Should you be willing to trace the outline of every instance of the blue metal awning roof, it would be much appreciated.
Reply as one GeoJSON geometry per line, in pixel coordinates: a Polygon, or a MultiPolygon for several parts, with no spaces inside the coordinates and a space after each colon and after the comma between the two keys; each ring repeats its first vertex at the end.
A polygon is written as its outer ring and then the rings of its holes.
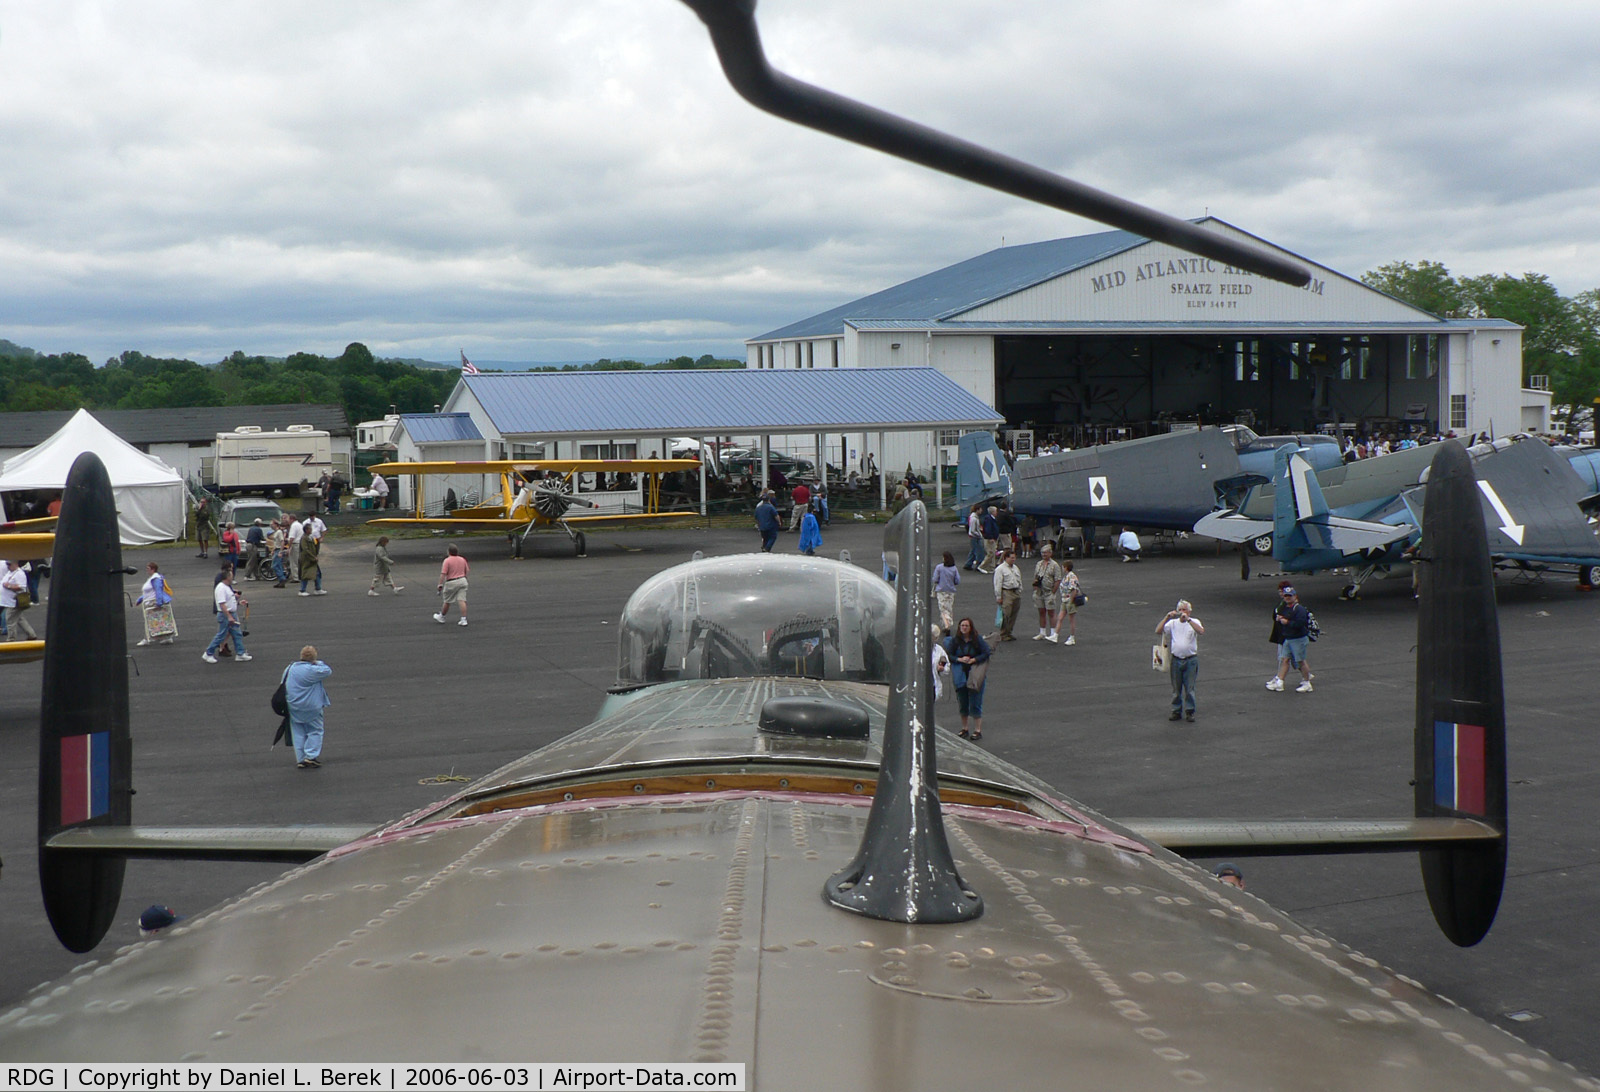
{"type": "Polygon", "coordinates": [[[964,427],[994,427],[1004,420],[995,410],[934,368],[830,369],[822,370],[720,370],[502,373],[463,376],[461,382],[502,436],[675,435],[702,436],[710,435],[855,431],[906,431],[964,427]]]}
{"type": "Polygon", "coordinates": [[[446,413],[406,414],[400,415],[401,424],[415,444],[481,441],[483,437],[469,414],[462,412],[446,413]]]}

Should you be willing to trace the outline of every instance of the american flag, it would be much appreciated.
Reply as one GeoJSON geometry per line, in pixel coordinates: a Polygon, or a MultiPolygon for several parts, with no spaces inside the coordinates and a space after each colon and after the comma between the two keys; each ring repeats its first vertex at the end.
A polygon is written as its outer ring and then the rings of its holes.
{"type": "Polygon", "coordinates": [[[464,350],[459,350],[461,361],[461,371],[463,375],[476,375],[480,374],[479,370],[465,355],[464,350]]]}

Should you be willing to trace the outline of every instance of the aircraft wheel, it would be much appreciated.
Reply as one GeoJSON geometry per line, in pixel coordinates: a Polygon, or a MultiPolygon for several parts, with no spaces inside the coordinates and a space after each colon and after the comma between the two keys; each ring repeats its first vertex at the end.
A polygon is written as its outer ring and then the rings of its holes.
{"type": "Polygon", "coordinates": [[[583,532],[576,532],[574,538],[575,552],[576,556],[581,557],[586,556],[586,538],[583,532]]]}
{"type": "Polygon", "coordinates": [[[1354,600],[1359,598],[1359,585],[1353,584],[1348,584],[1341,591],[1341,597],[1346,600],[1354,600]]]}
{"type": "Polygon", "coordinates": [[[1271,555],[1273,546],[1273,537],[1271,533],[1267,533],[1258,536],[1249,543],[1252,552],[1259,555],[1271,555]]]}
{"type": "Polygon", "coordinates": [[[1579,573],[1579,583],[1585,585],[1593,587],[1600,583],[1600,566],[1592,565],[1580,566],[1579,573]]]}

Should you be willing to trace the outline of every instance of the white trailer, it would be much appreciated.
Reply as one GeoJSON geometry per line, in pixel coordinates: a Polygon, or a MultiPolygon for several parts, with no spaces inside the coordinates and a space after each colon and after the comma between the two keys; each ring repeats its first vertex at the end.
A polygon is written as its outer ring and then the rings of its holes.
{"type": "Polygon", "coordinates": [[[218,492],[283,490],[286,494],[295,495],[304,487],[314,485],[324,472],[332,472],[335,468],[332,457],[330,433],[307,425],[289,425],[282,431],[264,431],[258,426],[240,426],[232,432],[216,433],[216,447],[210,484],[214,484],[218,492]]]}

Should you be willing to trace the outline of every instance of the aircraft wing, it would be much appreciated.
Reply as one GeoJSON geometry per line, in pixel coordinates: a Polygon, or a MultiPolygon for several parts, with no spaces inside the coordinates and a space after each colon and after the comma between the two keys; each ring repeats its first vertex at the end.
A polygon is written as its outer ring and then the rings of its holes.
{"type": "Polygon", "coordinates": [[[17,562],[49,559],[53,555],[55,538],[54,534],[28,533],[17,533],[0,536],[0,559],[17,562]]]}
{"type": "Polygon", "coordinates": [[[18,520],[0,523],[0,534],[33,533],[45,533],[54,531],[59,517],[53,516],[18,520]]]}
{"type": "Polygon", "coordinates": [[[484,461],[400,462],[379,464],[370,468],[373,473],[408,475],[454,474],[499,474],[515,472],[544,472],[573,473],[577,472],[650,473],[697,469],[702,463],[694,459],[630,459],[624,460],[571,459],[567,460],[502,460],[484,461]]]}
{"type": "Polygon", "coordinates": [[[1225,541],[1240,543],[1250,542],[1261,536],[1270,535],[1273,530],[1273,521],[1256,519],[1241,515],[1235,510],[1223,510],[1210,513],[1196,522],[1193,529],[1195,533],[1225,541]]]}
{"type": "MultiPolygon", "coordinates": [[[[369,520],[368,524],[384,526],[436,528],[458,530],[502,531],[521,531],[533,522],[551,522],[531,512],[517,517],[477,518],[473,517],[453,518],[447,516],[435,517],[387,517],[369,520]]],[[[590,524],[609,522],[650,521],[697,518],[700,513],[693,511],[601,514],[563,517],[560,522],[590,524]]]]}
{"type": "MultiPolygon", "coordinates": [[[[1540,440],[1523,440],[1475,456],[1473,466],[1491,554],[1496,558],[1545,562],[1591,564],[1600,562],[1600,542],[1580,507],[1590,490],[1568,461],[1540,440]]],[[[1421,518],[1424,491],[1419,488],[1402,495],[1414,518],[1421,518]]]]}
{"type": "Polygon", "coordinates": [[[1496,842],[1503,834],[1488,823],[1475,819],[1447,817],[1405,817],[1390,819],[1224,819],[1154,818],[1118,819],[1119,823],[1146,839],[1183,856],[1197,858],[1228,856],[1232,857],[1412,851],[1433,846],[1465,845],[1496,842]]]}
{"type": "Polygon", "coordinates": [[[1416,533],[1416,527],[1408,523],[1389,524],[1329,515],[1304,522],[1300,525],[1311,548],[1332,549],[1349,555],[1368,549],[1379,549],[1405,539],[1416,533]]]}
{"type": "Polygon", "coordinates": [[[45,641],[39,639],[31,641],[0,641],[0,664],[12,664],[34,662],[44,658],[45,641]]]}

